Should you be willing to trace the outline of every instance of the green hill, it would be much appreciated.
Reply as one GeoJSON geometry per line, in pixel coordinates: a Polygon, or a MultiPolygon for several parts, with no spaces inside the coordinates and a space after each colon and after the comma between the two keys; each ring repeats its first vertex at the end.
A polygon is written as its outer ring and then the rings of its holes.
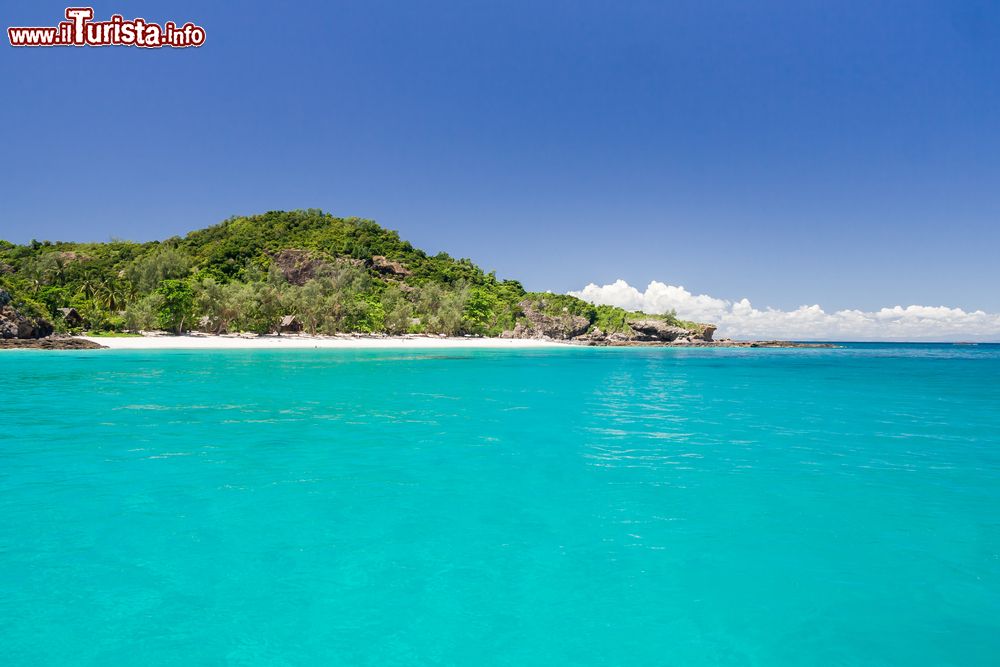
{"type": "Polygon", "coordinates": [[[680,321],[671,314],[645,315],[607,306],[595,306],[571,296],[527,292],[517,280],[501,280],[466,259],[455,259],[444,252],[431,256],[370,220],[335,217],[317,210],[301,210],[232,218],[217,225],[163,241],[143,243],[116,241],[101,243],[37,242],[19,246],[0,240],[0,290],[22,315],[50,319],[57,331],[198,330],[213,332],[269,332],[300,327],[310,333],[364,332],[532,336],[599,339],[616,333],[625,338],[637,335],[628,322],[641,318],[702,333],[701,325],[680,321]]]}

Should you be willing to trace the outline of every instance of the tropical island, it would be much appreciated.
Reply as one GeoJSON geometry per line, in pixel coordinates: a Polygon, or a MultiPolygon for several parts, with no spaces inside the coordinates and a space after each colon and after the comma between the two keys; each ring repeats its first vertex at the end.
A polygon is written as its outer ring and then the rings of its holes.
{"type": "Polygon", "coordinates": [[[569,295],[526,291],[520,282],[485,272],[469,259],[456,259],[444,252],[431,256],[371,220],[338,217],[312,209],[231,218],[219,224],[164,241],[87,243],[36,241],[21,246],[0,240],[0,339],[8,347],[84,347],[78,336],[122,335],[131,332],[286,334],[474,337],[553,340],[592,345],[760,345],[756,343],[713,340],[715,325],[680,320],[675,313],[640,313],[605,305],[595,305],[569,295]]]}

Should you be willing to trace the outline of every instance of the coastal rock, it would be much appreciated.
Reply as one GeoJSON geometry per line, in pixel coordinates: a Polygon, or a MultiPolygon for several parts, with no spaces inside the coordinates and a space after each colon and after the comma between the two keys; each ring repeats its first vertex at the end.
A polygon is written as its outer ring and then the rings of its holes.
{"type": "Polygon", "coordinates": [[[692,324],[687,327],[680,327],[654,317],[647,317],[627,321],[628,327],[625,331],[607,333],[598,328],[594,329],[574,338],[575,341],[591,345],[633,346],[654,346],[658,345],[685,346],[701,346],[714,345],[713,336],[717,328],[710,324],[692,324]]]}
{"type": "Polygon", "coordinates": [[[717,327],[713,325],[709,324],[700,324],[701,330],[695,337],[699,338],[704,341],[709,341],[709,342],[713,340],[713,336],[717,329],[717,327]]]}
{"type": "Polygon", "coordinates": [[[603,342],[607,339],[607,333],[598,327],[597,327],[573,338],[576,341],[592,344],[603,342]]]}
{"type": "Polygon", "coordinates": [[[762,348],[835,348],[839,345],[828,343],[809,343],[789,341],[772,340],[770,341],[759,341],[735,342],[734,344],[745,347],[762,348]]]}
{"type": "Polygon", "coordinates": [[[0,307],[0,339],[34,339],[49,336],[53,331],[53,325],[43,318],[26,317],[16,310],[11,303],[11,299],[8,293],[0,291],[0,303],[5,304],[0,307]]]}
{"type": "Polygon", "coordinates": [[[707,341],[701,338],[696,334],[693,335],[679,338],[672,342],[670,346],[687,347],[694,347],[717,346],[721,345],[711,341],[707,341]]]}
{"type": "Polygon", "coordinates": [[[518,303],[524,316],[517,323],[513,330],[504,332],[502,336],[506,338],[550,338],[558,340],[565,340],[572,339],[587,332],[591,323],[588,318],[566,312],[555,314],[544,313],[545,301],[536,302],[530,299],[526,299],[518,303]]]}
{"type": "Polygon", "coordinates": [[[103,349],[107,347],[85,339],[54,336],[49,337],[20,339],[16,338],[4,339],[0,338],[0,349],[45,349],[54,350],[103,349]]]}
{"type": "Polygon", "coordinates": [[[713,336],[717,328],[710,324],[691,324],[689,328],[672,325],[665,321],[654,317],[647,317],[628,321],[628,328],[624,331],[606,332],[597,327],[580,335],[573,337],[573,341],[583,344],[598,346],[668,346],[685,347],[725,346],[728,341],[714,341],[713,336]]]}
{"type": "Polygon", "coordinates": [[[671,325],[661,320],[651,319],[629,321],[628,324],[637,334],[636,338],[640,340],[654,340],[658,341],[671,342],[679,337],[689,335],[691,332],[687,329],[671,325]]]}

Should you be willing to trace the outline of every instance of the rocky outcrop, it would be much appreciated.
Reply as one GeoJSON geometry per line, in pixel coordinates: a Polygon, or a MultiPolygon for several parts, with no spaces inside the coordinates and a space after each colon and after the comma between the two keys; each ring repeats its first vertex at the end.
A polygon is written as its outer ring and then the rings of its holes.
{"type": "Polygon", "coordinates": [[[53,327],[51,323],[42,318],[29,317],[22,314],[14,307],[12,295],[4,290],[0,290],[0,339],[34,339],[46,337],[53,333],[53,327]]]}
{"type": "Polygon", "coordinates": [[[717,329],[716,325],[706,324],[698,324],[699,329],[694,333],[692,337],[703,341],[710,342],[713,340],[713,336],[717,329]]]}
{"type": "Polygon", "coordinates": [[[66,265],[78,261],[89,261],[91,258],[75,251],[62,251],[57,253],[58,261],[64,265],[66,265]]]}
{"type": "Polygon", "coordinates": [[[582,344],[597,346],[662,347],[699,347],[754,348],[835,348],[840,346],[835,344],[825,343],[803,343],[788,341],[736,341],[729,339],[707,341],[699,338],[679,338],[672,342],[668,343],[649,341],[627,340],[629,341],[615,340],[610,337],[601,341],[586,341],[582,339],[573,340],[582,344]]]}
{"type": "Polygon", "coordinates": [[[388,278],[401,278],[412,275],[411,271],[399,262],[390,260],[386,256],[376,255],[367,260],[345,257],[341,257],[331,260],[318,255],[312,251],[300,249],[285,249],[271,255],[272,264],[290,284],[301,286],[310,280],[334,271],[339,267],[349,266],[370,269],[388,278]]]}
{"type": "Polygon", "coordinates": [[[318,275],[329,264],[321,259],[314,256],[310,251],[297,249],[285,249],[271,256],[272,263],[290,284],[301,286],[318,275]]]}
{"type": "Polygon", "coordinates": [[[503,333],[501,337],[510,338],[549,338],[559,340],[568,340],[584,334],[589,328],[591,323],[588,318],[566,312],[555,314],[548,314],[543,311],[545,305],[544,301],[538,302],[526,298],[518,304],[523,313],[523,318],[519,319],[514,329],[503,333]]]}
{"type": "Polygon", "coordinates": [[[649,317],[628,321],[628,330],[607,333],[596,327],[574,338],[575,341],[592,345],[662,345],[693,346],[711,344],[716,327],[703,324],[688,328],[672,325],[664,320],[649,317]]]}
{"type": "Polygon", "coordinates": [[[0,339],[0,349],[20,349],[24,348],[31,349],[66,350],[71,349],[75,350],[82,349],[105,349],[106,346],[80,338],[51,336],[46,338],[28,339],[0,339]]]}
{"type": "Polygon", "coordinates": [[[592,321],[583,315],[574,314],[564,307],[560,313],[554,304],[545,299],[529,298],[518,303],[521,311],[514,328],[500,334],[506,338],[545,338],[569,341],[589,345],[661,345],[694,346],[713,345],[712,337],[717,328],[713,325],[701,324],[682,327],[652,315],[626,321],[627,325],[623,330],[607,332],[596,326],[591,329],[592,321]]]}
{"type": "Polygon", "coordinates": [[[401,277],[409,276],[412,272],[399,262],[389,260],[386,256],[374,255],[371,259],[371,264],[372,268],[381,273],[401,277]]]}
{"type": "Polygon", "coordinates": [[[629,326],[635,333],[635,339],[646,341],[650,341],[671,342],[682,336],[687,336],[691,333],[688,329],[671,325],[662,320],[652,319],[628,321],[629,326]]]}
{"type": "Polygon", "coordinates": [[[272,264],[290,284],[301,286],[310,280],[333,271],[338,267],[349,266],[361,268],[369,268],[387,277],[408,277],[412,272],[399,262],[393,261],[384,256],[376,255],[369,260],[365,260],[343,257],[332,260],[326,259],[309,250],[297,249],[284,249],[270,256],[272,264]]]}

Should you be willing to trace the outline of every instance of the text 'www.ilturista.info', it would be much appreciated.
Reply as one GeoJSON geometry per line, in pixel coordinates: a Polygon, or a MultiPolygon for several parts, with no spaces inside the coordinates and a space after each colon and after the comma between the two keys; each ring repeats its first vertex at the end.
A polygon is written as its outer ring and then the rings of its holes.
{"type": "Polygon", "coordinates": [[[21,47],[74,46],[133,46],[145,48],[171,47],[175,48],[198,47],[204,44],[206,37],[205,29],[190,22],[180,26],[170,20],[161,25],[138,18],[127,20],[117,14],[111,16],[108,21],[93,21],[94,11],[89,7],[70,7],[65,10],[66,20],[53,27],[11,27],[7,29],[11,46],[21,47]]]}

